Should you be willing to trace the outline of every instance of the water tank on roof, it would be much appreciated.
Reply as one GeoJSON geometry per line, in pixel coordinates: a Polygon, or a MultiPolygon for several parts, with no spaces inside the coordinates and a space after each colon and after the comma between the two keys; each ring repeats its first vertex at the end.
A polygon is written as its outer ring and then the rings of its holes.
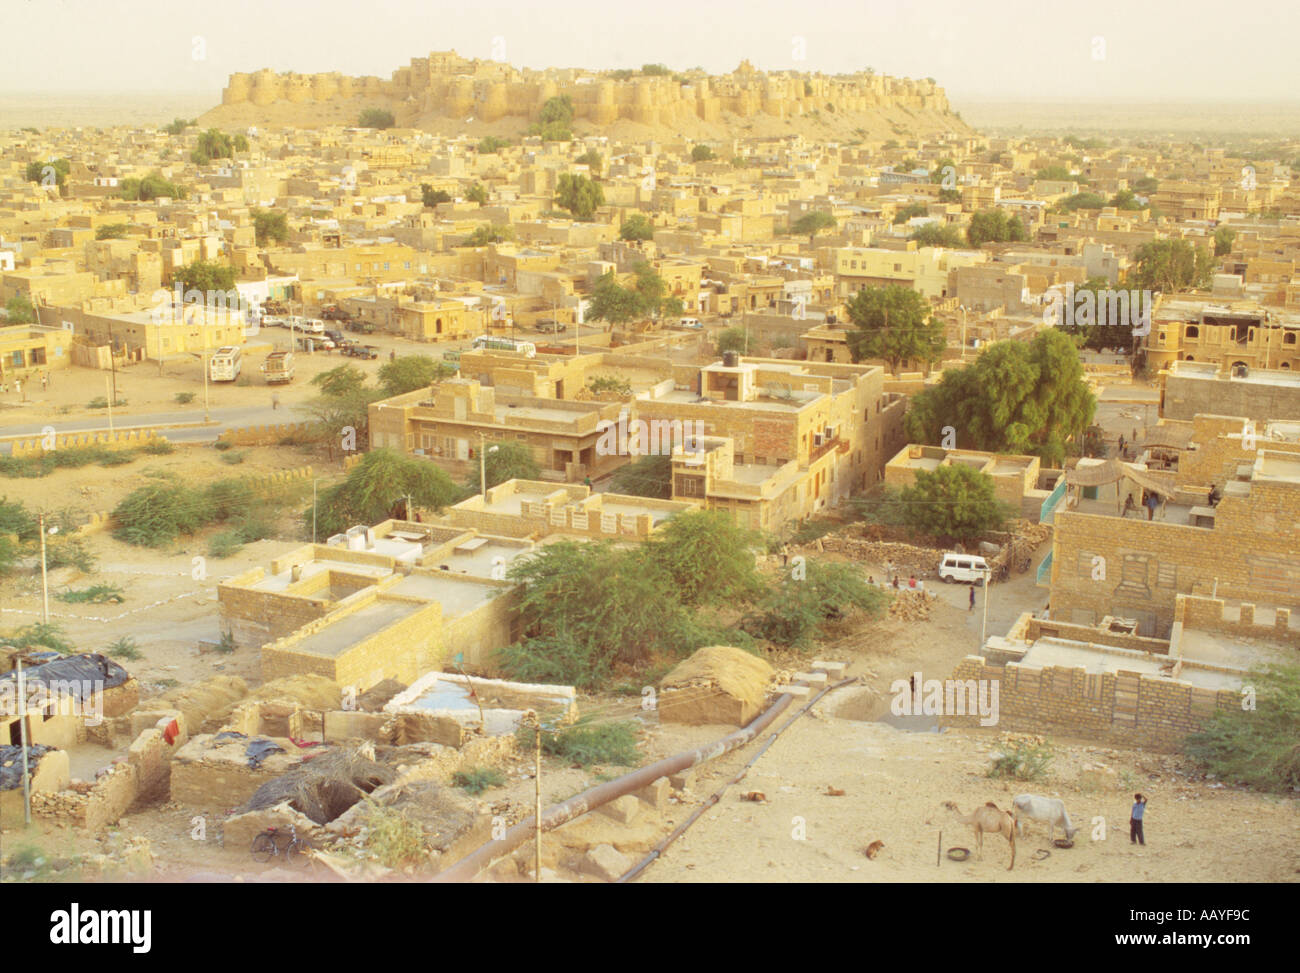
{"type": "Polygon", "coordinates": [[[723,354],[723,363],[725,367],[733,368],[739,366],[739,354],[735,351],[725,351],[723,354]]]}

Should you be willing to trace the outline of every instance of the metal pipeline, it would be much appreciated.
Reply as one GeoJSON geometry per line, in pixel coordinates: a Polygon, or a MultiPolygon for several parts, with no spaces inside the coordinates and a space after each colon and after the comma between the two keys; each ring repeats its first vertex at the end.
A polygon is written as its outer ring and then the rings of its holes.
{"type": "MultiPolygon", "coordinates": [[[[581,793],[542,812],[542,831],[550,831],[617,798],[641,789],[656,780],[726,754],[752,741],[790,705],[795,697],[788,693],[777,698],[771,706],[748,725],[710,744],[677,754],[581,793]]],[[[465,882],[470,880],[496,860],[513,851],[535,835],[535,814],[508,829],[503,837],[486,843],[431,879],[435,883],[465,882]]]]}
{"type": "Polygon", "coordinates": [[[767,739],[763,745],[735,776],[721,785],[710,797],[631,869],[616,880],[614,884],[624,884],[631,881],[662,855],[663,851],[676,840],[710,808],[718,802],[727,788],[740,781],[783,732],[825,695],[833,690],[857,681],[856,676],[825,687],[802,707],[767,739]]]}

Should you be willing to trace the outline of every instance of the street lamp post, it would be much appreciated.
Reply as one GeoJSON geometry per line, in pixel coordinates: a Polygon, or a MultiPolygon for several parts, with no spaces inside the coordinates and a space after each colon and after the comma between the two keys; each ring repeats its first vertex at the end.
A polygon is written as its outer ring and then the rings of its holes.
{"type": "Polygon", "coordinates": [[[480,487],[481,495],[486,501],[486,481],[485,468],[486,456],[488,452],[496,452],[498,447],[493,445],[490,450],[485,448],[485,433],[479,432],[480,446],[480,487]]]}
{"type": "MultiPolygon", "coordinates": [[[[47,571],[45,514],[43,512],[37,516],[41,543],[40,550],[41,562],[42,594],[43,606],[42,619],[45,624],[49,623],[48,588],[47,571]]],[[[53,535],[58,533],[59,527],[56,525],[48,529],[48,534],[53,535]]]]}

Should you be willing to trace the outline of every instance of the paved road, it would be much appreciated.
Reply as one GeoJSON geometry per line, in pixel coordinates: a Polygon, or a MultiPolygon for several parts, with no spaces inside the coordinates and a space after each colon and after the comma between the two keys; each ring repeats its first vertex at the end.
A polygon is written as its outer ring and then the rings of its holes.
{"type": "MultiPolygon", "coordinates": [[[[201,425],[168,430],[165,435],[173,442],[212,442],[226,427],[300,421],[291,404],[277,410],[268,405],[216,408],[209,411],[213,425],[201,425]]],[[[81,418],[62,421],[52,418],[42,422],[0,426],[0,437],[27,436],[41,436],[46,426],[52,426],[59,435],[108,430],[109,420],[105,417],[81,418]]],[[[145,426],[164,426],[181,423],[200,423],[203,418],[202,411],[192,409],[115,417],[113,425],[115,429],[145,426]]],[[[0,453],[10,454],[10,443],[0,441],[0,453]]]]}

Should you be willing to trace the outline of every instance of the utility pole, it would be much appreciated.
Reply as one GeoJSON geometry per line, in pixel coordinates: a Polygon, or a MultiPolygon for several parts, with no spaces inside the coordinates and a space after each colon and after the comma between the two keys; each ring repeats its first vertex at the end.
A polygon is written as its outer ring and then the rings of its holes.
{"type": "Polygon", "coordinates": [[[20,653],[15,659],[17,670],[16,678],[17,684],[20,731],[20,740],[22,751],[23,796],[24,800],[24,826],[31,826],[31,805],[30,776],[28,752],[28,710],[25,677],[22,666],[22,658],[20,653]]]}
{"type": "Polygon", "coordinates": [[[984,574],[983,608],[982,613],[981,636],[980,645],[981,651],[985,645],[986,637],[988,610],[988,603],[991,575],[991,570],[986,568],[984,574]]]}
{"type": "Polygon", "coordinates": [[[116,357],[111,318],[108,327],[110,342],[110,370],[112,382],[111,383],[111,393],[109,397],[110,405],[110,430],[111,428],[111,403],[116,400],[116,374],[115,363],[116,357]]]}
{"type": "Polygon", "coordinates": [[[317,490],[318,478],[314,477],[313,482],[312,528],[313,544],[317,543],[317,490]]]}
{"type": "Polygon", "coordinates": [[[208,377],[209,368],[207,356],[208,350],[208,334],[205,322],[202,326],[203,342],[202,369],[203,373],[204,393],[205,423],[210,421],[209,396],[208,389],[208,377]]]}
{"type": "Polygon", "coordinates": [[[480,487],[481,495],[486,503],[486,488],[485,461],[486,452],[485,449],[485,435],[480,431],[479,433],[480,447],[479,451],[480,455],[480,487]]]}
{"type": "Polygon", "coordinates": [[[110,438],[114,436],[113,415],[113,402],[115,394],[108,376],[106,376],[106,392],[108,396],[107,400],[108,420],[110,438]]]}
{"type": "Polygon", "coordinates": [[[38,524],[40,535],[40,546],[43,606],[42,621],[48,625],[49,621],[48,592],[46,546],[45,516],[43,512],[38,515],[38,524]]]}

